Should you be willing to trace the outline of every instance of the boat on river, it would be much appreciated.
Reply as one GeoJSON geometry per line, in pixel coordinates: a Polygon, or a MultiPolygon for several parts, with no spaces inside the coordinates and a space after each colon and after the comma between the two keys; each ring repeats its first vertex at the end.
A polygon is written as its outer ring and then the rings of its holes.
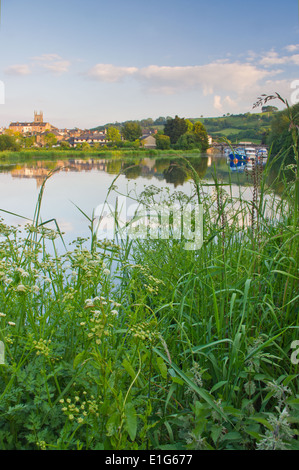
{"type": "Polygon", "coordinates": [[[258,159],[267,159],[268,157],[268,152],[266,148],[262,147],[263,148],[258,149],[257,154],[258,159]]]}

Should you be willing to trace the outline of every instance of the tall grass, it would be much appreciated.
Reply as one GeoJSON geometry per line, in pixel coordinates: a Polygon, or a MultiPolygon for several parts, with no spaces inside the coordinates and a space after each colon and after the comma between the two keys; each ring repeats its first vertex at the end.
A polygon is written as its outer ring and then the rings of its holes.
{"type": "MultiPolygon", "coordinates": [[[[55,240],[63,235],[58,230],[50,230],[40,219],[42,196],[46,183],[42,187],[33,220],[28,222],[26,239],[15,227],[9,227],[2,221],[0,227],[0,340],[4,343],[5,361],[0,367],[0,449],[7,449],[242,449],[298,449],[298,364],[295,346],[298,336],[298,223],[296,202],[291,196],[294,183],[285,181],[285,191],[280,198],[273,198],[272,187],[267,186],[268,176],[276,160],[270,158],[262,173],[257,166],[249,176],[253,183],[252,200],[244,199],[243,194],[233,197],[230,185],[224,185],[215,174],[212,187],[201,181],[189,161],[182,157],[182,163],[193,178],[194,190],[190,198],[204,206],[204,243],[199,251],[185,251],[184,240],[97,240],[94,216],[86,216],[91,228],[90,240],[76,238],[71,249],[58,254],[55,240]],[[50,245],[54,254],[49,254],[50,245]]],[[[150,186],[135,198],[151,206],[155,200],[167,201],[168,195],[150,186]]],[[[178,192],[170,197],[183,206],[190,199],[178,192]]]]}

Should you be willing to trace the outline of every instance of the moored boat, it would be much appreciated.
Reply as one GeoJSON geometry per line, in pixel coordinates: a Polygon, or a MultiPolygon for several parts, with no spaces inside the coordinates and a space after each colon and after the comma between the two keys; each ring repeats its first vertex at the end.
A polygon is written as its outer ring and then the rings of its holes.
{"type": "Polygon", "coordinates": [[[267,159],[268,157],[268,152],[266,148],[260,148],[257,153],[258,158],[267,159]]]}
{"type": "Polygon", "coordinates": [[[245,150],[247,161],[255,161],[257,153],[255,148],[253,147],[246,147],[245,150]]]}

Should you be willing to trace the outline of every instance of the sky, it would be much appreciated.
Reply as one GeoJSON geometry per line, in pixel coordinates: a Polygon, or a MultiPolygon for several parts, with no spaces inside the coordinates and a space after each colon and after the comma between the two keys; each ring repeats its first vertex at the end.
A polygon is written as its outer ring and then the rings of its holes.
{"type": "MultiPolygon", "coordinates": [[[[7,127],[11,121],[32,121],[35,110],[44,112],[44,120],[59,128],[78,128],[86,129],[110,123],[178,115],[185,118],[208,117],[254,112],[252,105],[262,93],[268,94],[279,93],[292,104],[299,101],[299,2],[295,0],[252,0],[245,2],[234,0],[153,0],[149,1],[131,0],[104,1],[100,0],[52,0],[48,2],[37,0],[1,0],[0,55],[0,126],[7,127]]],[[[268,104],[281,107],[277,100],[268,104]]]]}

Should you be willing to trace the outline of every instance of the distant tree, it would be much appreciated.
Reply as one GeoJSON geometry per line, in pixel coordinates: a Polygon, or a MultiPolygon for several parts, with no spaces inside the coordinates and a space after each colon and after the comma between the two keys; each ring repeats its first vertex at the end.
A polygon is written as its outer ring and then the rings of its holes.
{"type": "Polygon", "coordinates": [[[278,108],[274,106],[264,106],[263,105],[262,110],[263,113],[268,112],[277,112],[278,110],[278,108]]]}
{"type": "Polygon", "coordinates": [[[154,125],[165,125],[166,121],[166,118],[161,116],[162,117],[157,118],[154,122],[154,125]]]}
{"type": "Polygon", "coordinates": [[[87,142],[83,142],[81,146],[81,150],[85,151],[89,151],[91,148],[90,144],[87,142]]]}
{"type": "Polygon", "coordinates": [[[187,132],[192,132],[194,127],[193,123],[188,119],[185,120],[185,121],[187,125],[187,132]]]}
{"type": "Polygon", "coordinates": [[[117,128],[113,127],[109,127],[107,130],[107,140],[112,142],[115,143],[120,141],[121,140],[121,136],[120,132],[117,128]]]}
{"type": "Polygon", "coordinates": [[[22,139],[22,142],[25,148],[29,148],[34,146],[32,145],[34,145],[36,141],[36,137],[34,136],[27,136],[22,139]]]}
{"type": "Polygon", "coordinates": [[[20,146],[16,140],[16,139],[14,136],[10,135],[2,134],[4,135],[0,135],[0,151],[11,150],[11,151],[15,151],[19,150],[20,146]]]}
{"type": "Polygon", "coordinates": [[[129,121],[125,122],[122,128],[122,134],[125,140],[132,142],[136,141],[142,134],[142,130],[140,125],[138,122],[134,121],[129,121]]]}
{"type": "Polygon", "coordinates": [[[196,140],[195,136],[193,132],[187,132],[182,135],[179,138],[176,144],[175,145],[176,148],[184,150],[191,150],[197,148],[199,148],[200,145],[196,140]]]}
{"type": "Polygon", "coordinates": [[[66,150],[70,148],[70,143],[66,141],[61,141],[60,144],[60,149],[65,150],[66,150]]]}
{"type": "Polygon", "coordinates": [[[140,121],[140,125],[145,128],[149,128],[153,126],[154,124],[154,122],[152,118],[146,118],[148,119],[144,119],[140,121]]]}
{"type": "Polygon", "coordinates": [[[208,139],[208,135],[205,126],[199,121],[197,121],[194,125],[193,132],[195,139],[197,143],[200,143],[200,146],[203,151],[207,149],[209,146],[208,139]]]}
{"type": "Polygon", "coordinates": [[[166,123],[164,127],[164,134],[169,136],[171,144],[176,144],[181,135],[188,131],[188,125],[185,119],[184,118],[180,118],[176,115],[174,119],[170,118],[168,118],[166,123]]]}
{"type": "Polygon", "coordinates": [[[50,148],[54,145],[58,144],[57,143],[57,139],[56,136],[52,133],[48,133],[44,136],[44,140],[45,144],[46,145],[50,148]]]}
{"type": "Polygon", "coordinates": [[[157,149],[164,150],[170,149],[170,137],[166,135],[161,134],[157,134],[155,135],[156,141],[157,149]]]}

